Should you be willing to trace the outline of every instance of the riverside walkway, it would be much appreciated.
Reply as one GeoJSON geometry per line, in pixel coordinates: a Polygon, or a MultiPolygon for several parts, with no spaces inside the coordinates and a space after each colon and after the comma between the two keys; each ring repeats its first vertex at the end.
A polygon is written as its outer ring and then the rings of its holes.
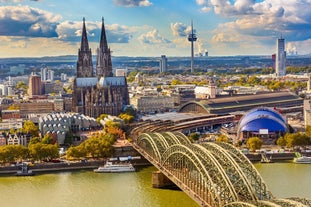
{"type": "Polygon", "coordinates": [[[185,135],[179,132],[163,132],[159,133],[141,133],[133,143],[133,147],[152,164],[164,175],[200,205],[206,207],[253,207],[257,206],[268,207],[281,207],[301,206],[299,207],[311,206],[311,200],[303,198],[287,198],[285,199],[275,198],[268,189],[262,178],[249,160],[237,149],[231,145],[224,143],[213,143],[195,144],[191,143],[185,135]]]}

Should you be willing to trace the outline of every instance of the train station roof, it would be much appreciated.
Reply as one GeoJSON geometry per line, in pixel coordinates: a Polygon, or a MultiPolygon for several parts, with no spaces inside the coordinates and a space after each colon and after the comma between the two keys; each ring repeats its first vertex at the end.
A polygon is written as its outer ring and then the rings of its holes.
{"type": "Polygon", "coordinates": [[[257,107],[281,107],[279,108],[288,107],[292,107],[296,106],[303,105],[303,99],[297,95],[286,91],[287,92],[282,92],[262,93],[250,95],[236,95],[219,98],[205,100],[195,101],[188,102],[180,107],[179,112],[187,113],[192,112],[201,113],[218,114],[218,115],[222,114],[226,114],[237,111],[245,111],[250,110],[257,107]]]}

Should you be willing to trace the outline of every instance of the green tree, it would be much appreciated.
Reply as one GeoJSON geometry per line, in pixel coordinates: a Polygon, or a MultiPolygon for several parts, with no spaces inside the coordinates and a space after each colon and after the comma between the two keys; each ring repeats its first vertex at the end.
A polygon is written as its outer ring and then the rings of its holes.
{"type": "Polygon", "coordinates": [[[66,155],[66,159],[78,158],[82,158],[86,157],[87,154],[85,150],[82,146],[83,145],[74,147],[72,146],[67,150],[66,155]]]}
{"type": "Polygon", "coordinates": [[[96,118],[96,120],[99,124],[100,122],[100,121],[106,118],[107,116],[108,118],[108,114],[100,114],[99,117],[96,118]]]}
{"type": "Polygon", "coordinates": [[[225,135],[223,134],[221,135],[216,138],[216,142],[223,142],[228,143],[229,141],[228,137],[225,135]]]}
{"type": "Polygon", "coordinates": [[[15,87],[15,88],[19,90],[23,90],[25,93],[27,91],[28,87],[24,82],[20,81],[18,81],[15,87]]]}
{"type": "Polygon", "coordinates": [[[257,137],[251,137],[247,140],[246,144],[251,151],[259,150],[261,147],[263,143],[261,139],[257,137]]]}
{"type": "Polygon", "coordinates": [[[118,116],[122,119],[123,119],[126,124],[128,124],[134,121],[134,116],[128,114],[122,113],[118,116]]]}
{"type": "Polygon", "coordinates": [[[173,79],[171,82],[171,85],[179,85],[183,83],[181,81],[177,79],[173,79]]]}
{"type": "Polygon", "coordinates": [[[38,136],[39,129],[32,121],[28,120],[26,120],[23,125],[22,131],[25,133],[31,133],[33,137],[34,136],[38,136]]]}
{"type": "Polygon", "coordinates": [[[190,140],[195,140],[193,141],[199,140],[200,137],[201,136],[197,133],[194,132],[190,134],[189,137],[190,140]]]}
{"type": "Polygon", "coordinates": [[[128,108],[127,106],[124,112],[125,114],[130,115],[134,117],[135,117],[137,112],[136,112],[135,108],[134,108],[130,106],[128,108]]]}
{"type": "Polygon", "coordinates": [[[115,137],[111,134],[102,132],[100,133],[96,133],[94,134],[85,141],[78,146],[74,147],[73,146],[69,148],[66,154],[67,159],[76,158],[87,157],[89,156],[93,158],[100,158],[109,157],[112,155],[113,151],[113,145],[115,141],[115,137]]]}
{"type": "Polygon", "coordinates": [[[6,145],[0,147],[0,162],[5,163],[10,163],[20,161],[22,161],[28,158],[29,156],[29,151],[27,147],[20,145],[6,145]]]}
{"type": "Polygon", "coordinates": [[[279,137],[277,140],[276,144],[279,146],[283,147],[286,146],[286,142],[284,138],[285,137],[279,137]]]}
{"type": "Polygon", "coordinates": [[[19,110],[20,108],[20,107],[14,104],[13,104],[9,106],[8,109],[9,110],[19,110]]]}
{"type": "Polygon", "coordinates": [[[109,120],[105,122],[105,130],[108,128],[112,127],[115,128],[121,128],[121,123],[116,121],[109,120]]]}
{"type": "Polygon", "coordinates": [[[311,126],[309,125],[307,125],[306,128],[305,132],[307,136],[311,137],[311,126]]]}
{"type": "Polygon", "coordinates": [[[38,161],[56,159],[54,158],[59,158],[59,154],[57,145],[47,144],[40,143],[36,143],[36,144],[29,145],[29,148],[30,154],[33,160],[38,161]]]}
{"type": "Polygon", "coordinates": [[[53,141],[52,135],[50,134],[45,134],[41,141],[43,144],[54,144],[53,141]]]}
{"type": "Polygon", "coordinates": [[[38,143],[41,143],[41,139],[38,137],[32,137],[29,142],[29,146],[30,145],[38,143]]]}

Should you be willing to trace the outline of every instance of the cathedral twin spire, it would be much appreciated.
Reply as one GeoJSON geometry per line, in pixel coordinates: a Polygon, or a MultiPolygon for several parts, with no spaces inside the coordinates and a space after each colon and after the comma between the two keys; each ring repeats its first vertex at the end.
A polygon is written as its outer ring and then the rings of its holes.
{"type": "MultiPolygon", "coordinates": [[[[81,41],[81,45],[79,50],[77,66],[77,77],[94,77],[92,58],[91,50],[88,43],[87,34],[85,24],[85,18],[83,18],[83,24],[81,41]]],[[[101,35],[99,48],[97,50],[96,74],[96,76],[101,77],[103,76],[106,77],[112,76],[112,68],[111,53],[110,48],[108,48],[104,22],[104,20],[102,17],[102,22],[101,35]]]]}

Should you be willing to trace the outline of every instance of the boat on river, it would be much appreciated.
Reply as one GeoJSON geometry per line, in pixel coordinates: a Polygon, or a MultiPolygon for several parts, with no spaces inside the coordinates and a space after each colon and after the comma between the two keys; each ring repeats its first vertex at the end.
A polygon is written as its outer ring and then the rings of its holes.
{"type": "Polygon", "coordinates": [[[101,166],[94,170],[94,172],[99,173],[106,173],[123,172],[134,172],[135,170],[135,169],[131,163],[117,163],[109,162],[109,161],[103,166],[101,166]]]}
{"type": "Polygon", "coordinates": [[[311,157],[304,156],[299,153],[295,153],[296,156],[293,161],[295,163],[307,164],[311,164],[311,157]]]}

